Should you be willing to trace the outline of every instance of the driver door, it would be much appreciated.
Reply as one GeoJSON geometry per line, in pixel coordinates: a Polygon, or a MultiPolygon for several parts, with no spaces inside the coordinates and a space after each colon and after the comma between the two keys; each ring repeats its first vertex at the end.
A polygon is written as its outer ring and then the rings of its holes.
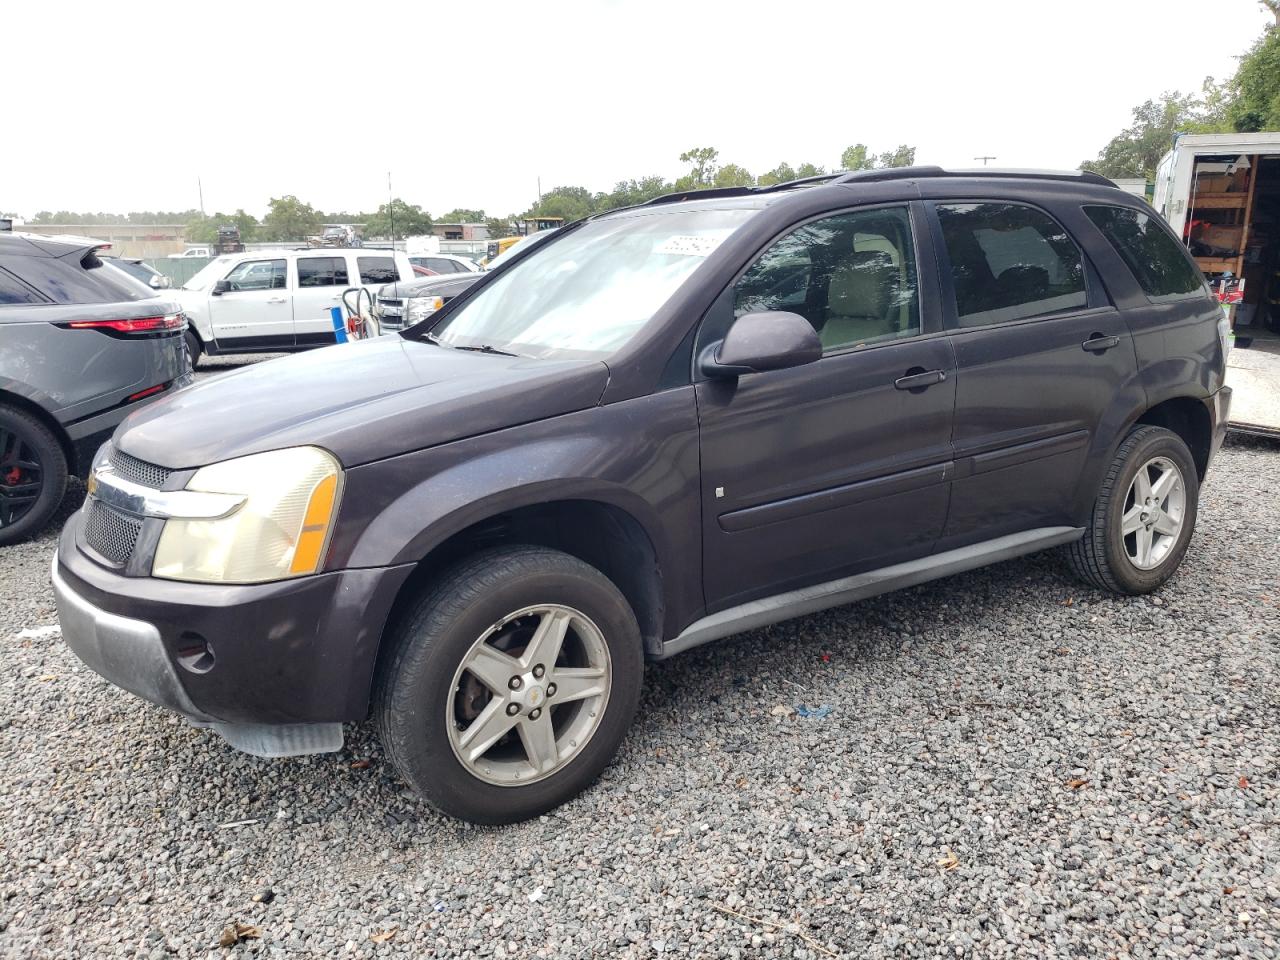
{"type": "Polygon", "coordinates": [[[802,315],[816,328],[823,345],[822,359],[799,367],[703,381],[696,385],[701,447],[705,595],[709,613],[761,597],[929,554],[941,533],[947,512],[952,454],[950,438],[956,389],[953,350],[940,328],[934,275],[917,251],[920,210],[905,204],[855,210],[811,221],[774,242],[721,297],[704,323],[698,350],[721,336],[743,313],[782,310],[802,315]]]}
{"type": "Polygon", "coordinates": [[[230,289],[220,295],[209,297],[210,319],[215,339],[220,347],[240,350],[259,349],[266,351],[289,349],[295,346],[293,308],[286,259],[241,260],[224,278],[230,285],[230,289]]]}

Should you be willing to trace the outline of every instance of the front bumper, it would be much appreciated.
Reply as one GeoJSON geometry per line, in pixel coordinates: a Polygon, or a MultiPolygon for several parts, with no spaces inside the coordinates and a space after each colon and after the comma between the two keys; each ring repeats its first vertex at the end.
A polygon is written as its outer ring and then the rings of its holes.
{"type": "Polygon", "coordinates": [[[114,684],[202,725],[213,726],[239,748],[272,755],[316,751],[312,749],[271,750],[251,748],[272,728],[288,742],[309,743],[306,726],[357,722],[367,717],[372,681],[383,630],[397,593],[413,569],[412,565],[339,571],[272,583],[245,585],[198,584],[125,576],[93,561],[76,547],[76,529],[85,514],[77,511],[64,527],[52,575],[64,640],[89,667],[114,684]]]}

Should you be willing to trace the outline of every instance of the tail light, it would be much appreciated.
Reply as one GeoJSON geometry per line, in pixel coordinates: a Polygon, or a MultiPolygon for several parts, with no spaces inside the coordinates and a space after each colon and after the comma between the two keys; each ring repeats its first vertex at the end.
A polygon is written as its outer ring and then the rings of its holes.
{"type": "Polygon", "coordinates": [[[59,325],[69,329],[86,329],[97,330],[113,336],[143,334],[156,334],[179,329],[185,324],[185,317],[181,314],[169,315],[130,319],[91,320],[73,321],[59,325]]]}

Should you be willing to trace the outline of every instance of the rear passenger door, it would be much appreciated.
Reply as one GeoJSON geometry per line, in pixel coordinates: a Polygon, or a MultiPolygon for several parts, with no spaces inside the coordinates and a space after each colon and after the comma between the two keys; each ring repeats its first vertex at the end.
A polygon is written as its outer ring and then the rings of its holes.
{"type": "Polygon", "coordinates": [[[335,336],[330,309],[342,306],[342,292],[350,286],[347,259],[342,253],[327,256],[299,255],[296,261],[297,283],[294,300],[295,337],[297,346],[303,346],[335,343],[335,336]]]}
{"type": "Polygon", "coordinates": [[[1111,429],[1103,423],[1119,392],[1132,387],[1137,366],[1129,331],[1104,291],[1084,253],[1060,222],[1040,207],[1009,200],[935,201],[928,203],[942,277],[945,318],[957,363],[956,404],[953,437],[956,466],[948,519],[939,550],[1044,526],[1075,525],[1078,485],[1094,440],[1111,429]]]}

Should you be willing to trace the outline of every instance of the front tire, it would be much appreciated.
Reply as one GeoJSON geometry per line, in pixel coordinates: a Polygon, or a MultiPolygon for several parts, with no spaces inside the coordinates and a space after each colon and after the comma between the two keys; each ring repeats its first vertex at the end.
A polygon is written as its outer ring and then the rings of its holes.
{"type": "Polygon", "coordinates": [[[571,799],[588,786],[610,762],[628,729],[639,699],[643,668],[641,641],[635,615],[618,589],[600,571],[565,553],[541,547],[519,546],[483,551],[446,572],[388,638],[392,652],[378,674],[374,710],[384,748],[403,777],[434,806],[453,817],[484,824],[512,823],[539,815],[571,799]]]}
{"type": "Polygon", "coordinates": [[[201,341],[197,335],[192,329],[188,328],[184,335],[185,342],[190,362],[191,369],[195,370],[202,353],[201,341]]]}
{"type": "Polygon", "coordinates": [[[0,405],[0,546],[18,542],[40,532],[56,511],[62,500],[67,486],[68,470],[66,455],[57,438],[47,426],[26,412],[7,405],[0,405]]]}
{"type": "Polygon", "coordinates": [[[1195,463],[1186,444],[1176,433],[1157,426],[1137,426],[1125,437],[1104,477],[1085,536],[1068,547],[1067,556],[1076,574],[1092,585],[1121,594],[1136,595],[1149,593],[1164,584],[1179,566],[1187,550],[1197,519],[1199,484],[1195,463]]]}

